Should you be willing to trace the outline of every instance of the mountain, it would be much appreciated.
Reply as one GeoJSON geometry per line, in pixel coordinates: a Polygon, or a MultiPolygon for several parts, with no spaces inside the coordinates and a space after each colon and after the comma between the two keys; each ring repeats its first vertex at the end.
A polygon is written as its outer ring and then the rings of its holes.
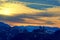
{"type": "Polygon", "coordinates": [[[26,29],[27,31],[32,32],[34,30],[41,28],[43,28],[43,30],[46,29],[46,32],[49,33],[55,32],[56,30],[60,30],[60,28],[55,27],[51,27],[43,26],[16,26],[12,27],[7,24],[6,24],[2,22],[0,22],[0,31],[5,30],[9,30],[9,29],[13,30],[17,30],[21,31],[22,29],[22,31],[26,29]]]}
{"type": "Polygon", "coordinates": [[[33,40],[45,40],[46,39],[47,40],[47,38],[48,36],[49,39],[48,40],[50,39],[51,39],[56,36],[53,36],[58,34],[59,35],[58,33],[60,33],[59,30],[60,32],[60,28],[55,27],[43,26],[16,26],[12,27],[5,23],[1,22],[0,23],[0,40],[21,40],[19,39],[24,40],[28,40],[26,39],[31,40],[29,39],[33,40]],[[41,39],[42,37],[43,39],[41,39]],[[44,36],[43,37],[43,35],[44,35],[44,36]],[[25,39],[22,39],[23,38],[25,39]],[[32,38],[33,38],[34,39],[32,39],[32,38]],[[52,38],[51,38],[51,37],[52,37],[52,38]]]}
{"type": "Polygon", "coordinates": [[[60,28],[55,27],[51,27],[43,26],[25,26],[27,27],[21,26],[15,26],[14,29],[21,30],[19,29],[24,30],[25,30],[25,29],[30,32],[34,31],[32,30],[41,29],[42,27],[42,30],[46,30],[47,33],[51,34],[58,30],[60,30],[60,28]]]}
{"type": "Polygon", "coordinates": [[[9,25],[2,22],[0,22],[0,31],[5,31],[10,29],[10,26],[9,25]]]}

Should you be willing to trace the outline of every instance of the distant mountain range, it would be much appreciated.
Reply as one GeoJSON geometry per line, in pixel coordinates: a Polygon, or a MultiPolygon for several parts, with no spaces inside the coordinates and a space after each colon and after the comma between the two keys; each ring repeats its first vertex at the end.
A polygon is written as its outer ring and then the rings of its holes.
{"type": "Polygon", "coordinates": [[[60,30],[60,28],[56,28],[56,27],[47,27],[47,26],[14,26],[14,27],[12,27],[7,24],[5,24],[6,23],[0,22],[0,40],[20,40],[21,39],[21,40],[27,40],[28,39],[28,40],[31,40],[32,39],[32,40],[44,40],[47,39],[48,36],[48,40],[50,38],[53,39],[53,37],[56,37],[54,35],[58,35],[56,34],[56,31],[58,31],[57,33],[59,33],[59,31],[58,30],[60,30]],[[25,38],[23,39],[23,38],[25,38]],[[55,34],[54,33],[55,33],[55,34]],[[44,36],[43,36],[44,35],[44,36]],[[50,36],[51,36],[51,37],[50,36]],[[52,37],[52,38],[51,38],[52,37]],[[33,39],[32,38],[33,38],[33,39]],[[42,38],[42,39],[41,39],[42,38]]]}
{"type": "Polygon", "coordinates": [[[0,22],[0,31],[12,29],[13,30],[14,29],[21,30],[25,30],[25,29],[30,32],[31,32],[36,29],[40,29],[38,28],[42,27],[44,31],[45,28],[47,33],[52,33],[56,31],[56,30],[60,30],[60,28],[55,27],[43,26],[16,26],[12,27],[7,24],[6,24],[2,22],[0,22]]]}

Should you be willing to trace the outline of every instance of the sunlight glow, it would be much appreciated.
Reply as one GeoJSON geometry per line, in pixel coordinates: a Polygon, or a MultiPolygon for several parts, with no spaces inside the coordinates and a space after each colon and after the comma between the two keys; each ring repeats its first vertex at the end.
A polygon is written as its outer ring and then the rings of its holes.
{"type": "Polygon", "coordinates": [[[37,12],[43,12],[43,10],[39,10],[33,9],[28,7],[23,4],[19,3],[11,3],[7,2],[9,3],[3,3],[2,6],[0,4],[0,15],[9,15],[10,16],[14,15],[18,14],[16,15],[23,14],[30,14],[34,13],[35,14],[37,12]]]}
{"type": "Polygon", "coordinates": [[[0,14],[3,15],[11,15],[11,9],[7,8],[3,8],[5,9],[0,10],[0,14]]]}
{"type": "Polygon", "coordinates": [[[39,10],[27,7],[27,6],[21,3],[16,2],[18,3],[5,2],[7,3],[2,3],[0,6],[0,15],[4,15],[8,16],[6,15],[10,16],[22,14],[33,14],[37,13],[46,12],[51,13],[49,12],[55,13],[60,12],[60,9],[59,11],[60,6],[59,8],[51,8],[49,10],[49,8],[45,10],[39,10]],[[51,9],[52,9],[52,10],[51,11],[51,9]]]}

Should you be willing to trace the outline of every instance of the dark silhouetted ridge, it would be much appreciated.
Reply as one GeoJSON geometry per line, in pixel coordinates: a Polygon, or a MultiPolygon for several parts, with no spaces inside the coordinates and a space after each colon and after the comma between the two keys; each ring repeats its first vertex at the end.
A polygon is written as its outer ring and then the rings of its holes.
{"type": "Polygon", "coordinates": [[[10,26],[9,25],[2,22],[0,22],[0,31],[5,30],[9,30],[10,28],[10,26]]]}
{"type": "Polygon", "coordinates": [[[2,22],[0,22],[0,40],[60,40],[60,28],[55,27],[43,26],[16,26],[12,27],[7,24],[6,24],[2,22]]]}

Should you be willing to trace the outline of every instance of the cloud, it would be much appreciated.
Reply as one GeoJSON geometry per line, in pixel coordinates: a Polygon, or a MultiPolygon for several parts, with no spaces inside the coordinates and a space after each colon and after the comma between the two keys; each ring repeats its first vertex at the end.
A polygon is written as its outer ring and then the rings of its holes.
{"type": "Polygon", "coordinates": [[[28,5],[33,4],[38,5],[49,6],[55,6],[57,5],[46,4],[40,3],[28,2],[20,2],[25,4],[28,5]]]}
{"type": "Polygon", "coordinates": [[[9,1],[7,0],[0,0],[1,1],[6,2],[4,1],[9,1]]]}
{"type": "Polygon", "coordinates": [[[44,10],[39,10],[28,7],[24,4],[20,3],[16,2],[18,3],[11,2],[13,3],[9,2],[5,2],[7,3],[1,3],[0,8],[0,15],[8,15],[8,16],[11,15],[9,16],[13,15],[24,14],[30,14],[28,13],[33,14],[34,14],[38,12],[44,12],[44,10]],[[7,14],[7,13],[8,13],[9,14],[7,14]]]}
{"type": "Polygon", "coordinates": [[[58,17],[53,17],[43,16],[45,17],[41,16],[38,16],[34,14],[34,15],[29,14],[31,15],[27,14],[20,14],[22,15],[12,16],[14,17],[10,16],[0,16],[0,21],[6,22],[11,25],[57,25],[58,26],[60,22],[58,19],[60,18],[58,17]]]}
{"type": "Polygon", "coordinates": [[[50,21],[46,21],[46,24],[50,24],[51,25],[56,24],[54,22],[50,21]]]}
{"type": "MultiPolygon", "coordinates": [[[[12,9],[15,9],[11,11],[17,12],[16,13],[13,13],[13,16],[0,15],[0,21],[6,22],[12,25],[57,25],[58,26],[60,24],[60,21],[59,18],[60,18],[60,6],[56,7],[54,5],[48,5],[48,4],[40,4],[40,3],[20,2],[19,3],[17,2],[15,3],[13,2],[12,4],[10,1],[9,3],[6,3],[7,4],[3,3],[3,10],[5,6],[5,8],[8,8],[11,7],[12,9]],[[33,8],[28,7],[27,5],[29,5],[29,4],[36,4],[36,5],[54,6],[50,8],[47,8],[43,10],[37,10],[37,9],[33,9],[33,8]],[[16,16],[15,14],[17,14],[16,16]],[[15,6],[13,7],[13,6],[15,6]],[[18,7],[16,8],[16,7],[18,7]],[[24,4],[25,3],[25,4],[24,4]],[[15,11],[14,10],[15,10],[15,11]]],[[[1,7],[1,6],[0,7],[1,7]]]]}
{"type": "Polygon", "coordinates": [[[26,2],[32,2],[39,3],[46,4],[55,5],[60,6],[60,2],[59,4],[58,0],[21,0],[19,1],[26,2]]]}
{"type": "MultiPolygon", "coordinates": [[[[31,15],[27,14],[20,14],[22,15],[12,16],[14,17],[8,16],[3,16],[5,17],[1,16],[0,15],[0,20],[2,20],[6,21],[4,20],[8,21],[21,23],[27,23],[25,19],[25,18],[35,20],[40,20],[36,18],[36,16],[29,14],[31,15]]],[[[29,21],[28,19],[27,21],[29,21]]]]}
{"type": "Polygon", "coordinates": [[[42,16],[42,17],[46,16],[45,17],[47,16],[40,14],[36,15],[38,14],[19,14],[21,15],[13,16],[14,17],[9,16],[5,17],[1,17],[1,19],[7,20],[13,22],[24,23],[25,23],[25,19],[28,18],[26,19],[31,19],[39,21],[43,21],[45,20],[39,19],[37,18],[42,16]]]}
{"type": "Polygon", "coordinates": [[[47,7],[46,12],[53,13],[60,13],[60,6],[56,7],[48,8],[47,7]]]}

